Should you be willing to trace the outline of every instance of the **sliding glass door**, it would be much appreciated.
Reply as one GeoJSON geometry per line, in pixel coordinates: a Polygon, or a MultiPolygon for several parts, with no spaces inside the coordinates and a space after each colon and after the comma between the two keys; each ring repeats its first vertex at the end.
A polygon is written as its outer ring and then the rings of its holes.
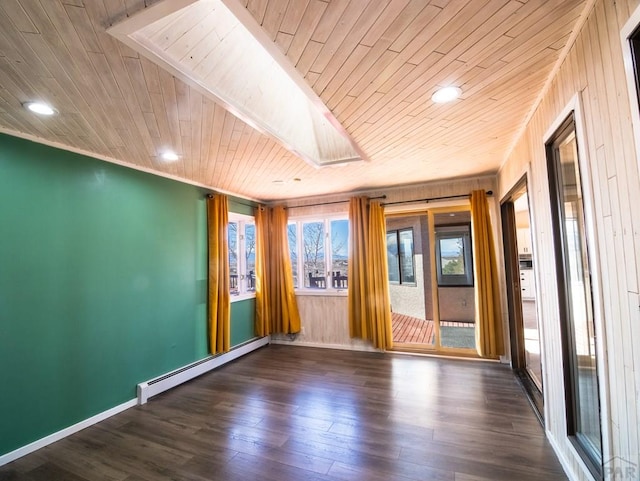
{"type": "Polygon", "coordinates": [[[561,126],[547,145],[547,153],[555,248],[565,373],[565,387],[567,410],[567,432],[577,449],[596,475],[601,476],[602,451],[596,346],[590,273],[583,204],[583,193],[574,120],[572,115],[561,126]]]}
{"type": "Polygon", "coordinates": [[[471,215],[467,205],[416,212],[387,215],[386,224],[389,287],[392,310],[392,334],[395,348],[399,350],[437,351],[460,355],[475,356],[475,291],[473,277],[473,259],[471,239],[471,215]]]}
{"type": "Polygon", "coordinates": [[[435,247],[435,280],[434,284],[437,294],[439,346],[442,350],[466,350],[475,351],[475,291],[473,273],[473,258],[471,240],[471,212],[467,210],[453,212],[445,210],[435,212],[433,216],[435,247]]]}

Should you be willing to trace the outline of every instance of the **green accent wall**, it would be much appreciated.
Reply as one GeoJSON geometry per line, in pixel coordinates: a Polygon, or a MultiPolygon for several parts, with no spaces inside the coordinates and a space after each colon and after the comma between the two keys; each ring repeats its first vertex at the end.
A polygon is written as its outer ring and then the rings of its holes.
{"type": "Polygon", "coordinates": [[[230,342],[232,346],[236,346],[245,342],[255,337],[255,299],[249,299],[241,301],[233,302],[231,305],[231,338],[230,342]]]}
{"type": "MultiPolygon", "coordinates": [[[[0,456],[136,397],[136,384],[207,356],[206,299],[206,207],[203,189],[80,155],[0,134],[0,385],[0,456]]],[[[253,299],[232,305],[232,346],[253,337],[253,299]]]]}
{"type": "Polygon", "coordinates": [[[229,197],[229,211],[239,214],[254,216],[255,214],[255,209],[257,205],[253,202],[249,201],[244,201],[233,197],[229,197]]]}

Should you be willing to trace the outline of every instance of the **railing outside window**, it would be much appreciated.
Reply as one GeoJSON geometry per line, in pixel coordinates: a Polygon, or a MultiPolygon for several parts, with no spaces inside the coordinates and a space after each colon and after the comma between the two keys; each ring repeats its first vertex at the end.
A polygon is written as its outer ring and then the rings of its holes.
{"type": "Polygon", "coordinates": [[[289,244],[294,282],[294,286],[298,289],[321,290],[344,290],[348,288],[348,221],[345,217],[331,218],[294,219],[290,220],[288,228],[289,244]]]}
{"type": "Polygon", "coordinates": [[[228,234],[229,254],[230,276],[230,291],[233,296],[238,296],[250,294],[255,291],[255,248],[256,242],[254,217],[239,214],[229,213],[229,219],[228,234]]]}

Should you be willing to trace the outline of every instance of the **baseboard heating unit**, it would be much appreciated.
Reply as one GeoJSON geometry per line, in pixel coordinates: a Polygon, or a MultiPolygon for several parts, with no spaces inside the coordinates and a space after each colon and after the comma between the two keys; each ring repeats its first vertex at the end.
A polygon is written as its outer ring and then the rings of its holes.
{"type": "Polygon", "coordinates": [[[228,352],[212,356],[175,370],[151,380],[141,383],[137,385],[138,401],[138,405],[143,405],[152,397],[201,375],[234,360],[259,348],[269,344],[269,336],[248,341],[234,348],[228,352]]]}

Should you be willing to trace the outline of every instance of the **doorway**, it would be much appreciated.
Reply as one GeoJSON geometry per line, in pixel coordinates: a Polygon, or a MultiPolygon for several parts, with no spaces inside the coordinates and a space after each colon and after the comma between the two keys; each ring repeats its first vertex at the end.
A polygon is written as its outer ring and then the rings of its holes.
{"type": "Polygon", "coordinates": [[[435,351],[459,355],[476,356],[475,345],[475,298],[471,236],[471,218],[468,205],[458,207],[436,208],[418,212],[391,214],[387,216],[386,223],[388,267],[392,313],[392,329],[394,348],[398,350],[415,351],[435,351]]]}
{"type": "Polygon", "coordinates": [[[503,202],[501,206],[505,255],[505,264],[508,286],[508,297],[512,366],[518,375],[540,420],[543,421],[543,385],[540,332],[536,291],[536,277],[532,237],[530,205],[526,177],[520,181],[503,202]]]}

